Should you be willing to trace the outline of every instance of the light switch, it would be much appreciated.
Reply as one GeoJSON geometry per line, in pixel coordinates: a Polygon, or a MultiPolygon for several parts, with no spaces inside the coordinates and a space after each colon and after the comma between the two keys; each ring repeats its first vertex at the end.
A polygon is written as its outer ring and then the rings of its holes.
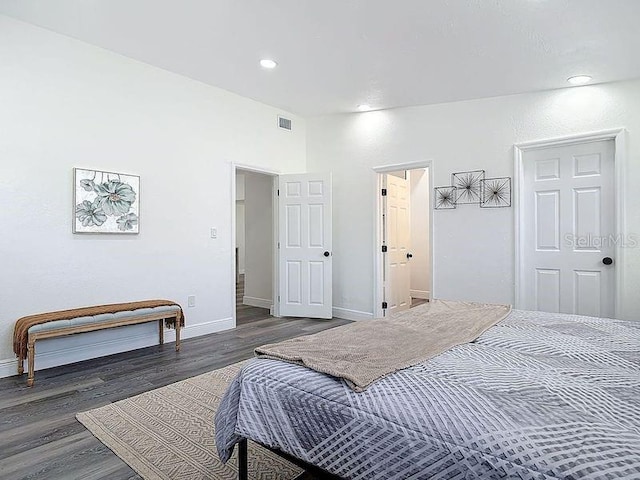
{"type": "Polygon", "coordinates": [[[188,307],[195,307],[196,303],[196,299],[195,295],[189,295],[188,298],[188,307]]]}
{"type": "Polygon", "coordinates": [[[215,239],[216,237],[217,239],[217,229],[215,228],[211,228],[210,232],[211,238],[215,239]]]}

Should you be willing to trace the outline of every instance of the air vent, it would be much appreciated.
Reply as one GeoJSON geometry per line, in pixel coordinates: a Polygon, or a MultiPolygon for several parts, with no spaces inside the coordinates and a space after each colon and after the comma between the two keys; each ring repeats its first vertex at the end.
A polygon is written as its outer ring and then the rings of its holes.
{"type": "Polygon", "coordinates": [[[280,128],[290,131],[292,130],[292,121],[289,119],[279,116],[278,117],[278,124],[279,128],[280,128]]]}

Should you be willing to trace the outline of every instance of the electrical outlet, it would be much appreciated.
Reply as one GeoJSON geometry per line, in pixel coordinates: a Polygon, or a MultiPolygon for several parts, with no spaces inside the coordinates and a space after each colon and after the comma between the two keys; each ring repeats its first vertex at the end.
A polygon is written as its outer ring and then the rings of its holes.
{"type": "Polygon", "coordinates": [[[191,295],[189,296],[188,297],[188,307],[195,307],[196,305],[196,297],[195,295],[191,295]]]}
{"type": "Polygon", "coordinates": [[[210,231],[211,238],[216,239],[217,237],[217,229],[215,228],[211,228],[210,231]]]}

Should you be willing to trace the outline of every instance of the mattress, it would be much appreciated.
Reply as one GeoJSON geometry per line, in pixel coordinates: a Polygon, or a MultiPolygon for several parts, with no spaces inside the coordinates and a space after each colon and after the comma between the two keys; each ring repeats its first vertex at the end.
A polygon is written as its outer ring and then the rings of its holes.
{"type": "Polygon", "coordinates": [[[216,416],[216,441],[221,460],[228,459],[236,442],[245,437],[292,455],[346,479],[589,479],[640,478],[640,322],[516,310],[472,343],[457,346],[432,359],[382,378],[362,393],[356,393],[342,381],[297,365],[269,359],[256,359],[248,363],[227,390],[216,416]]]}

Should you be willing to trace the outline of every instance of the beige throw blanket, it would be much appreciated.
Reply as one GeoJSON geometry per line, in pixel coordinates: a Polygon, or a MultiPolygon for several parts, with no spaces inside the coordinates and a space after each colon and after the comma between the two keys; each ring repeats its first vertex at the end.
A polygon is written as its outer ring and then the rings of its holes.
{"type": "Polygon", "coordinates": [[[281,360],[302,365],[322,373],[344,379],[353,390],[360,392],[382,377],[401,369],[418,364],[442,353],[457,345],[472,342],[488,329],[507,316],[511,310],[510,306],[436,300],[427,304],[411,309],[391,318],[357,322],[318,333],[256,348],[255,352],[257,357],[281,360]]]}

